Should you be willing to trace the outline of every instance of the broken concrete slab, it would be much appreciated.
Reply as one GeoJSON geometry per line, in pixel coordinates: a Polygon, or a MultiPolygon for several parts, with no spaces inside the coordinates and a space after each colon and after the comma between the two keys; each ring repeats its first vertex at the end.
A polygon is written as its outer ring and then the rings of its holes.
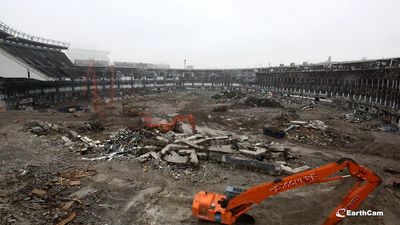
{"type": "Polygon", "coordinates": [[[199,150],[203,150],[205,148],[202,146],[200,146],[194,143],[194,142],[183,140],[178,140],[174,142],[176,143],[180,143],[185,144],[195,149],[199,150]]]}
{"type": "Polygon", "coordinates": [[[211,138],[201,138],[203,139],[198,139],[193,141],[193,143],[197,145],[201,145],[205,144],[211,140],[213,139],[211,138]]]}
{"type": "Polygon", "coordinates": [[[195,141],[196,140],[204,137],[204,135],[199,133],[200,134],[195,134],[190,136],[187,138],[184,139],[187,141],[195,141]]]}
{"type": "Polygon", "coordinates": [[[211,152],[208,154],[208,158],[213,161],[222,162],[225,155],[226,154],[224,154],[220,152],[211,152]]]}
{"type": "Polygon", "coordinates": [[[298,168],[292,169],[291,167],[281,164],[280,165],[281,167],[283,172],[286,174],[290,175],[293,174],[305,171],[305,170],[309,170],[311,168],[307,166],[296,167],[298,168]]]}
{"type": "Polygon", "coordinates": [[[303,126],[308,124],[308,122],[306,121],[290,121],[290,124],[299,125],[303,125],[303,126]]]}
{"type": "Polygon", "coordinates": [[[78,133],[72,130],[67,129],[66,132],[69,138],[74,141],[78,140],[80,136],[78,133]]]}
{"type": "Polygon", "coordinates": [[[189,149],[189,146],[181,144],[170,144],[168,145],[167,145],[162,149],[160,153],[162,154],[160,155],[164,155],[171,150],[178,150],[185,149],[189,149]]]}
{"type": "Polygon", "coordinates": [[[189,160],[190,159],[186,156],[181,156],[174,151],[170,151],[170,154],[166,155],[163,159],[168,162],[176,164],[187,164],[189,160]]]}
{"type": "Polygon", "coordinates": [[[61,138],[64,142],[64,146],[71,146],[73,143],[68,137],[64,136],[61,137],[61,138]]]}
{"type": "Polygon", "coordinates": [[[194,153],[195,155],[196,153],[197,152],[193,149],[182,149],[178,151],[179,156],[180,155],[184,155],[188,156],[194,153]]]}
{"type": "Polygon", "coordinates": [[[281,164],[280,165],[282,169],[282,172],[286,174],[290,175],[294,174],[294,172],[292,168],[288,166],[281,164]]]}
{"type": "Polygon", "coordinates": [[[297,173],[305,171],[311,169],[309,166],[300,166],[302,167],[298,167],[293,170],[296,174],[297,173]]]}
{"type": "Polygon", "coordinates": [[[195,165],[198,165],[199,161],[195,151],[192,151],[192,152],[189,157],[190,158],[190,162],[195,165]]]}
{"type": "Polygon", "coordinates": [[[213,137],[210,141],[210,145],[226,145],[231,143],[231,139],[230,141],[229,136],[215,136],[217,137],[213,137]]]}
{"type": "Polygon", "coordinates": [[[285,146],[283,145],[269,145],[268,148],[273,152],[284,152],[285,150],[285,146]]]}
{"type": "Polygon", "coordinates": [[[162,142],[167,143],[169,142],[168,139],[165,138],[161,136],[157,136],[156,139],[162,142]]]}
{"type": "Polygon", "coordinates": [[[264,148],[258,148],[260,147],[256,148],[256,151],[249,150],[243,149],[239,149],[239,152],[243,155],[248,156],[254,158],[258,158],[264,156],[266,152],[266,149],[264,148]]]}
{"type": "Polygon", "coordinates": [[[275,161],[276,164],[285,165],[287,164],[286,161],[275,161]]]}
{"type": "Polygon", "coordinates": [[[161,158],[160,157],[158,153],[153,151],[146,153],[138,157],[138,160],[141,161],[145,161],[151,157],[157,160],[161,158]]]}
{"type": "Polygon", "coordinates": [[[198,159],[201,160],[207,160],[208,158],[208,154],[204,152],[197,152],[196,154],[198,159]]]}
{"type": "Polygon", "coordinates": [[[142,150],[146,152],[152,151],[156,151],[157,150],[157,146],[149,145],[147,145],[143,147],[142,150]]]}
{"type": "Polygon", "coordinates": [[[218,146],[211,146],[207,149],[210,151],[215,152],[219,152],[228,154],[232,154],[236,151],[230,147],[232,146],[230,145],[222,145],[218,146]]]}

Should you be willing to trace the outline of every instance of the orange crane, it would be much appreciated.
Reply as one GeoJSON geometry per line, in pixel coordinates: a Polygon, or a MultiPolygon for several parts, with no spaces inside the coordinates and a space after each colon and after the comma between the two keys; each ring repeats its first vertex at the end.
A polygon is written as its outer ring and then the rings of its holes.
{"type": "Polygon", "coordinates": [[[328,225],[336,224],[345,217],[346,210],[356,210],[362,202],[377,186],[381,184],[381,178],[370,170],[358,164],[353,160],[349,158],[343,158],[336,162],[330,163],[324,166],[282,178],[279,178],[273,181],[254,186],[246,190],[237,189],[233,191],[228,190],[225,194],[201,191],[195,195],[192,207],[192,212],[193,216],[201,220],[211,221],[226,224],[234,224],[239,217],[269,197],[277,194],[303,186],[307,184],[312,184],[340,180],[350,176],[356,177],[358,181],[346,195],[341,202],[332,212],[323,224],[328,225]],[[349,175],[334,175],[345,169],[348,170],[349,175]]]}
{"type": "Polygon", "coordinates": [[[196,127],[194,118],[192,114],[188,115],[178,115],[174,116],[171,122],[161,123],[155,123],[151,122],[154,120],[148,115],[144,116],[145,126],[149,128],[153,128],[158,130],[162,132],[167,132],[173,130],[178,122],[188,121],[190,123],[192,130],[193,133],[196,133],[196,127]]]}

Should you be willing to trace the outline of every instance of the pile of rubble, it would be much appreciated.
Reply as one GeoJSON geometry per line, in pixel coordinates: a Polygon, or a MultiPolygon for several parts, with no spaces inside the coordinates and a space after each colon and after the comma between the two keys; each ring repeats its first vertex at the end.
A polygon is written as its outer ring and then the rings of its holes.
{"type": "MultiPolygon", "coordinates": [[[[142,162],[152,162],[158,165],[165,165],[165,163],[179,166],[182,168],[197,168],[201,163],[201,161],[212,161],[221,163],[230,166],[245,168],[254,171],[258,171],[272,175],[280,175],[284,172],[290,174],[297,170],[292,171],[291,168],[286,166],[288,162],[294,165],[298,165],[299,156],[293,152],[291,147],[275,143],[262,143],[251,140],[247,137],[217,136],[210,136],[202,134],[180,134],[172,132],[165,133],[161,133],[151,130],[144,130],[132,131],[128,129],[121,129],[102,143],[92,141],[91,145],[96,148],[101,149],[101,156],[95,157],[84,157],[83,160],[90,160],[135,159],[142,162]]],[[[308,169],[303,167],[298,170],[308,169]]],[[[160,166],[160,168],[165,168],[165,166],[160,166]]]]}
{"type": "Polygon", "coordinates": [[[213,95],[212,98],[221,102],[230,102],[238,100],[242,98],[246,97],[246,94],[240,91],[222,91],[224,92],[220,92],[213,95]]]}
{"type": "Polygon", "coordinates": [[[73,224],[86,224],[95,218],[80,217],[76,222],[77,215],[83,213],[93,206],[95,199],[92,199],[93,196],[87,196],[80,190],[84,186],[81,182],[82,178],[95,175],[97,171],[87,168],[71,168],[57,172],[42,171],[38,166],[29,166],[22,170],[11,171],[3,177],[3,182],[11,187],[15,186],[16,181],[23,181],[27,183],[12,190],[5,190],[0,192],[0,197],[2,207],[0,224],[51,224],[64,225],[74,221],[73,224]],[[15,212],[16,207],[22,207],[23,211],[17,214],[15,212]]]}
{"type": "Polygon", "coordinates": [[[292,147],[283,145],[276,143],[270,143],[258,142],[245,136],[212,136],[199,133],[195,134],[169,132],[167,133],[161,133],[156,130],[151,130],[141,129],[134,131],[127,128],[121,129],[111,135],[105,140],[101,141],[97,140],[93,140],[86,136],[82,136],[75,132],[62,126],[41,121],[30,121],[25,128],[38,135],[44,135],[54,131],[66,135],[61,137],[62,143],[72,149],[81,154],[86,156],[81,159],[93,161],[99,160],[128,159],[134,159],[143,162],[152,162],[162,168],[168,168],[164,165],[176,165],[186,169],[199,167],[202,161],[207,161],[218,162],[228,166],[244,168],[254,171],[258,171],[272,175],[280,175],[283,173],[294,173],[287,165],[302,165],[299,162],[299,155],[295,154],[292,147]]]}
{"type": "Polygon", "coordinates": [[[280,103],[275,100],[271,98],[260,97],[248,96],[249,97],[245,97],[238,100],[236,104],[239,106],[254,107],[270,107],[283,108],[283,107],[280,103]]]}
{"type": "Polygon", "coordinates": [[[78,131],[81,133],[100,132],[101,132],[105,130],[105,127],[102,122],[98,119],[93,119],[89,121],[84,123],[79,126],[78,131]]]}
{"type": "Polygon", "coordinates": [[[360,123],[367,122],[372,120],[373,116],[368,113],[359,111],[357,111],[356,110],[352,113],[344,113],[342,117],[345,120],[352,123],[360,123]]]}
{"type": "Polygon", "coordinates": [[[212,96],[212,98],[217,100],[220,102],[233,102],[235,107],[277,107],[281,108],[283,107],[280,103],[273,99],[272,99],[270,95],[262,94],[257,95],[244,93],[240,91],[223,91],[212,96]]]}
{"type": "Polygon", "coordinates": [[[308,121],[291,121],[289,126],[286,130],[286,137],[291,140],[297,140],[303,143],[312,145],[327,146],[327,145],[334,146],[350,145],[356,141],[353,137],[346,135],[341,132],[328,127],[323,121],[317,120],[312,120],[308,121]]]}
{"type": "Polygon", "coordinates": [[[33,120],[29,121],[25,124],[25,129],[30,131],[32,133],[38,135],[46,135],[52,132],[63,134],[65,134],[68,138],[69,139],[75,140],[79,139],[79,137],[78,133],[73,130],[57,124],[53,124],[46,121],[33,120]]]}

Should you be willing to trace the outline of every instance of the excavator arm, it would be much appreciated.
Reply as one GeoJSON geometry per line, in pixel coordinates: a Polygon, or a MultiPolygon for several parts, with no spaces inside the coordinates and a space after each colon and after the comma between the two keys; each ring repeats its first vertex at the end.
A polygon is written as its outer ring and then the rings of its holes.
{"type": "Polygon", "coordinates": [[[281,178],[252,187],[233,197],[229,197],[221,194],[205,192],[199,192],[194,199],[192,210],[195,217],[206,220],[217,222],[224,224],[233,224],[239,216],[250,210],[255,206],[271,196],[306,185],[344,179],[345,177],[352,176],[357,178],[357,182],[353,187],[346,195],[343,200],[331,213],[324,223],[324,225],[328,225],[335,224],[344,218],[344,214],[346,210],[353,210],[359,207],[361,203],[381,182],[380,177],[368,169],[359,165],[351,159],[345,158],[336,162],[314,169],[292,175],[287,177],[281,178]],[[349,175],[334,175],[345,169],[348,170],[349,175]],[[336,216],[339,212],[341,216],[336,216]]]}

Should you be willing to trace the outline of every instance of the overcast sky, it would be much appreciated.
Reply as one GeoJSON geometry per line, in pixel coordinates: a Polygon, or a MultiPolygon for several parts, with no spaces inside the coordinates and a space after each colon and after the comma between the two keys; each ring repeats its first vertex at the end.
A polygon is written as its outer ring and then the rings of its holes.
{"type": "Polygon", "coordinates": [[[111,51],[111,59],[115,61],[125,61],[159,63],[167,63],[176,68],[182,68],[184,59],[197,68],[232,68],[255,67],[280,64],[324,61],[330,56],[335,60],[358,60],[364,57],[371,58],[394,57],[400,56],[400,0],[292,0],[269,1],[262,0],[124,0],[0,0],[0,20],[17,29],[35,35],[72,43],[70,47],[81,47],[111,51]]]}

